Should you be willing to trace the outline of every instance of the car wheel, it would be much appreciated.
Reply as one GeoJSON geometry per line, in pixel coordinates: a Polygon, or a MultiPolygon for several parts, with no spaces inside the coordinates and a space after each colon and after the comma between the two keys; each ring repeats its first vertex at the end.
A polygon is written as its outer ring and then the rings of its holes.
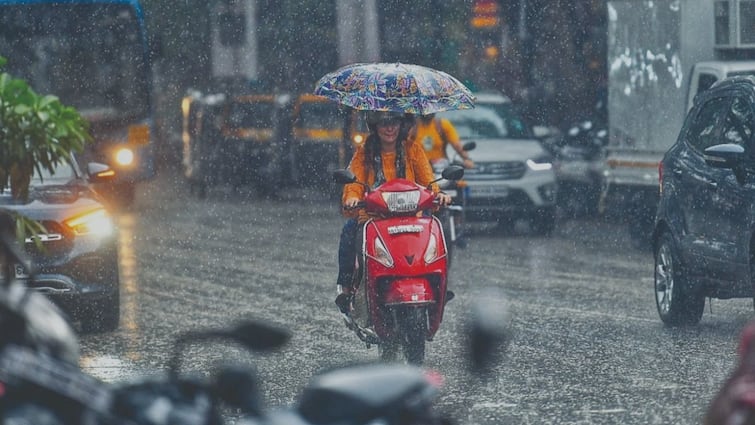
{"type": "Polygon", "coordinates": [[[117,292],[112,296],[101,301],[94,303],[94,307],[86,316],[81,319],[81,328],[84,333],[93,333],[113,331],[118,328],[120,317],[120,298],[117,292]]]}
{"type": "Polygon", "coordinates": [[[700,321],[704,309],[705,299],[698,291],[694,291],[684,273],[674,241],[669,233],[664,233],[659,240],[655,254],[654,286],[657,310],[662,321],[668,326],[695,325],[700,321]]]}

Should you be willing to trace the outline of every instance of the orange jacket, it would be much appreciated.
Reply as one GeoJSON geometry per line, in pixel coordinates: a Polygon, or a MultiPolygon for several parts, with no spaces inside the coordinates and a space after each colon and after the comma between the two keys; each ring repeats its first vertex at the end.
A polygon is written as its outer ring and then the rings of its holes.
{"type": "MultiPolygon", "coordinates": [[[[405,145],[406,179],[415,182],[424,187],[434,180],[434,174],[429,162],[421,145],[410,141],[405,145]]],[[[371,187],[375,184],[375,172],[371,169],[366,169],[364,164],[365,150],[363,144],[356,149],[349,166],[349,168],[356,177],[358,181],[366,183],[371,187]]],[[[381,153],[381,159],[386,180],[396,179],[397,171],[395,166],[396,152],[392,153],[381,153]]],[[[345,185],[343,192],[343,201],[352,197],[363,199],[365,194],[365,189],[361,184],[354,183],[345,185]]],[[[358,213],[360,222],[365,222],[369,217],[362,211],[358,213]]],[[[349,218],[357,215],[357,210],[344,212],[349,218]]],[[[434,193],[439,193],[439,186],[434,182],[431,187],[434,193]]]]}
{"type": "Polygon", "coordinates": [[[424,148],[427,158],[431,160],[446,158],[446,146],[450,143],[458,153],[462,148],[458,134],[452,124],[447,119],[435,118],[428,123],[424,123],[422,120],[418,120],[416,127],[416,133],[415,140],[424,148]]]}

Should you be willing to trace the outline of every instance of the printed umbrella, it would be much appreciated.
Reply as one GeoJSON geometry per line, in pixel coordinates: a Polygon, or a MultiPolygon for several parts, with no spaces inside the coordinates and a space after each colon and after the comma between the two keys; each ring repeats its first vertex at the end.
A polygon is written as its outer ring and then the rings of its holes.
{"type": "Polygon", "coordinates": [[[448,110],[469,109],[473,108],[475,98],[467,87],[451,75],[441,71],[418,65],[395,63],[363,63],[348,65],[325,75],[317,82],[313,93],[358,110],[389,111],[424,115],[448,110]]]}

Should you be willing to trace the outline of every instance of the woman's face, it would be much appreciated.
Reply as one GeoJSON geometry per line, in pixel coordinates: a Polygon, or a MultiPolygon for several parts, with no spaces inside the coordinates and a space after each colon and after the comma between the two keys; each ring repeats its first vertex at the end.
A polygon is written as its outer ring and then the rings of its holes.
{"type": "Polygon", "coordinates": [[[400,120],[396,119],[394,120],[386,120],[378,123],[376,127],[377,131],[378,138],[380,139],[381,145],[387,146],[395,146],[398,138],[400,127],[400,120]]]}

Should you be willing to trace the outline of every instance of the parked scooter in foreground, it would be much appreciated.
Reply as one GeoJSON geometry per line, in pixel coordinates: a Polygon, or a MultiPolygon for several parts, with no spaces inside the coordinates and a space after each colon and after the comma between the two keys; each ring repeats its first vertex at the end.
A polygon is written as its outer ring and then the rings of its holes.
{"type": "MultiPolygon", "coordinates": [[[[386,182],[373,190],[363,182],[357,182],[355,176],[349,170],[334,171],[334,180],[339,184],[362,183],[367,190],[366,199],[357,205],[372,216],[362,227],[362,245],[354,285],[353,310],[343,315],[346,323],[368,347],[377,344],[382,361],[395,361],[400,348],[409,363],[422,364],[425,354],[425,343],[432,340],[442,321],[445,304],[449,299],[447,292],[447,245],[440,220],[429,213],[437,206],[436,197],[432,191],[406,179],[396,179],[386,182]]],[[[464,169],[459,166],[449,166],[442,174],[442,178],[455,181],[463,177],[464,169]]]]}

